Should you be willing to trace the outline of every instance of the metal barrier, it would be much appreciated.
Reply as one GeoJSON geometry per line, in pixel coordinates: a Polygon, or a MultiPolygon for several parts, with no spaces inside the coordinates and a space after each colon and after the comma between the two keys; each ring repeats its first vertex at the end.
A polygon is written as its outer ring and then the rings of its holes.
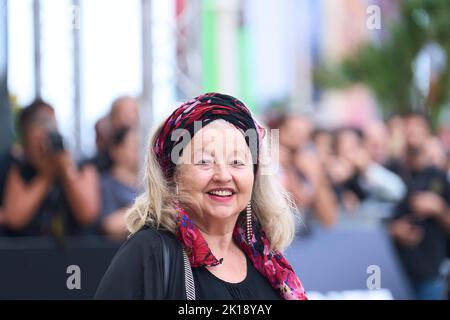
{"type": "Polygon", "coordinates": [[[344,299],[348,297],[352,299],[412,299],[410,284],[403,271],[386,230],[380,224],[354,224],[340,225],[327,231],[315,225],[306,237],[297,237],[285,253],[306,288],[320,299],[344,299]],[[379,288],[373,286],[370,279],[379,276],[379,288]]]}
{"type": "Polygon", "coordinates": [[[63,247],[51,238],[37,237],[28,238],[0,238],[0,299],[92,299],[100,280],[119,246],[117,243],[110,242],[100,237],[80,237],[66,238],[63,247]],[[74,287],[73,282],[79,281],[80,288],[74,287]]]}

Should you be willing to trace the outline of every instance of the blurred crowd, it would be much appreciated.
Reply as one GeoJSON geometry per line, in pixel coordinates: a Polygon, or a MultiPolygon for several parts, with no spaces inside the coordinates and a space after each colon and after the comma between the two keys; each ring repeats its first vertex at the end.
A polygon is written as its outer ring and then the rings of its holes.
{"type": "Polygon", "coordinates": [[[437,299],[443,297],[446,290],[446,281],[441,268],[449,257],[450,213],[450,152],[433,132],[430,120],[426,115],[419,112],[410,112],[405,114],[393,116],[386,121],[374,121],[362,127],[341,127],[330,130],[318,127],[307,117],[297,115],[276,117],[268,121],[270,127],[279,129],[280,145],[280,178],[286,189],[290,191],[300,211],[304,213],[303,232],[308,232],[316,224],[329,228],[352,220],[375,221],[385,227],[392,240],[400,261],[418,299],[437,299]],[[375,204],[370,211],[368,203],[375,204]]]}
{"type": "Polygon", "coordinates": [[[53,107],[44,101],[38,100],[20,111],[17,123],[20,145],[13,148],[10,153],[2,156],[1,163],[2,178],[0,182],[0,235],[12,237],[23,236],[52,236],[61,241],[67,236],[88,235],[103,235],[118,241],[125,239],[128,233],[123,219],[125,212],[137,194],[139,165],[138,104],[136,100],[130,97],[124,96],[117,99],[113,102],[109,113],[96,122],[95,126],[96,140],[96,153],[94,157],[76,162],[71,156],[58,129],[53,107]]]}
{"type": "MultiPolygon", "coordinates": [[[[428,117],[418,111],[401,115],[395,115],[385,121],[374,121],[363,127],[320,128],[307,116],[286,114],[265,119],[269,129],[279,129],[280,151],[279,179],[292,196],[304,218],[298,232],[305,236],[316,224],[322,228],[332,228],[341,223],[364,215],[366,203],[384,204],[371,211],[372,218],[386,227],[406,273],[411,281],[417,298],[440,298],[446,286],[440,270],[449,253],[450,215],[450,153],[434,133],[428,117]]],[[[74,162],[58,130],[53,106],[39,99],[20,111],[17,122],[21,146],[16,146],[7,154],[0,156],[0,235],[9,237],[46,235],[62,241],[66,235],[104,235],[119,242],[127,237],[124,219],[125,210],[133,201],[139,189],[139,116],[137,100],[125,95],[114,100],[107,115],[98,120],[95,126],[96,154],[92,158],[74,162]]]]}

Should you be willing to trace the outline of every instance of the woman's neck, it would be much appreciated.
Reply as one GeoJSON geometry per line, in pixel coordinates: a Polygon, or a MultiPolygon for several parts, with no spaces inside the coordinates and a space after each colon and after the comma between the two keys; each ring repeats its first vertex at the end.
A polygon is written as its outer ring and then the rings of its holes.
{"type": "Polygon", "coordinates": [[[219,258],[233,251],[237,247],[233,240],[233,234],[234,228],[236,221],[233,220],[228,222],[220,221],[214,223],[212,222],[206,225],[203,224],[197,225],[200,231],[214,255],[219,258]]]}
{"type": "Polygon", "coordinates": [[[232,232],[220,235],[214,234],[208,234],[204,232],[202,232],[202,234],[209,246],[212,252],[222,253],[229,252],[231,249],[233,245],[232,232]]]}
{"type": "Polygon", "coordinates": [[[135,188],[137,187],[138,183],[138,173],[125,167],[119,166],[113,166],[111,172],[114,178],[115,178],[120,182],[130,187],[135,188]]]}

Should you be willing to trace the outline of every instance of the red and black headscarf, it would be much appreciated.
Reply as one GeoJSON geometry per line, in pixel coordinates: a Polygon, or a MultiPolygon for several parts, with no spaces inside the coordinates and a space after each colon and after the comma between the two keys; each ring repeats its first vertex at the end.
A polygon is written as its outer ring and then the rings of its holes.
{"type": "MultiPolygon", "coordinates": [[[[166,178],[171,179],[174,174],[176,165],[171,159],[172,150],[179,143],[187,143],[190,139],[181,139],[183,135],[173,137],[172,134],[178,129],[184,129],[191,139],[197,130],[215,120],[220,119],[226,120],[245,133],[250,129],[254,129],[257,133],[257,145],[254,149],[246,135],[246,141],[250,148],[256,174],[260,143],[264,135],[264,129],[256,123],[247,107],[240,100],[227,95],[216,93],[206,93],[183,104],[174,111],[163,124],[153,145],[153,150],[166,178]],[[195,126],[195,121],[200,121],[203,126],[195,126]]],[[[273,288],[277,290],[282,298],[288,300],[302,300],[307,299],[304,288],[290,265],[281,252],[270,249],[270,243],[256,215],[252,212],[252,238],[249,243],[246,239],[246,217],[244,211],[239,216],[233,234],[233,239],[248,257],[254,266],[269,282],[273,288]]],[[[201,233],[188,214],[180,204],[176,202],[175,206],[178,212],[176,236],[187,253],[192,267],[209,266],[216,266],[224,260],[215,257],[201,233]]]]}
{"type": "MultiPolygon", "coordinates": [[[[251,144],[251,135],[246,135],[245,138],[251,152],[255,174],[257,169],[258,153],[260,141],[264,135],[264,129],[256,123],[247,107],[239,100],[231,96],[217,93],[207,93],[190,100],[183,104],[174,111],[166,120],[161,128],[153,147],[153,151],[156,156],[165,176],[170,179],[173,176],[176,165],[171,157],[173,148],[180,143],[187,144],[190,139],[184,139],[183,134],[175,135],[177,129],[185,129],[184,133],[192,137],[200,129],[215,120],[222,119],[232,124],[244,133],[251,129],[257,134],[256,139],[256,147],[251,144]],[[202,126],[196,126],[194,122],[200,122],[202,126]]],[[[181,150],[186,145],[182,145],[181,150]]]]}

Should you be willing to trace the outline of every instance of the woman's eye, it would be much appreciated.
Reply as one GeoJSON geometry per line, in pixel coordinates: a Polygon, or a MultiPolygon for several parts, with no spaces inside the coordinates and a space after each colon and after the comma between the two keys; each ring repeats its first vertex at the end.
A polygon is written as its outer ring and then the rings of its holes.
{"type": "Polygon", "coordinates": [[[197,164],[200,165],[206,165],[211,163],[211,160],[207,159],[202,159],[198,161],[197,164]]]}
{"type": "Polygon", "coordinates": [[[235,160],[232,161],[232,165],[237,166],[243,166],[244,164],[245,163],[240,160],[235,159],[235,160]]]}

